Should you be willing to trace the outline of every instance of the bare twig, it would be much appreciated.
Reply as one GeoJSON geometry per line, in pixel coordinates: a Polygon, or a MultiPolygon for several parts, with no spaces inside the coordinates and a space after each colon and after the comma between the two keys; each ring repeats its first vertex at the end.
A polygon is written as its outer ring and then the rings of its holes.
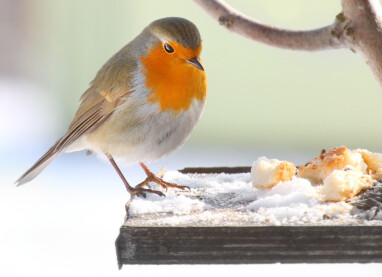
{"type": "Polygon", "coordinates": [[[273,27],[259,22],[250,18],[234,9],[224,2],[220,0],[193,0],[198,4],[222,25],[232,31],[249,38],[273,46],[295,50],[305,50],[310,51],[334,48],[341,48],[342,44],[338,38],[338,37],[332,35],[336,27],[334,24],[318,29],[305,31],[295,31],[273,27]]]}
{"type": "Polygon", "coordinates": [[[347,48],[362,55],[382,87],[382,9],[378,0],[341,0],[342,6],[342,12],[337,15],[334,23],[325,27],[313,30],[303,31],[296,31],[278,28],[267,25],[250,18],[234,9],[221,0],[193,0],[198,4],[222,25],[232,31],[249,38],[272,46],[294,50],[302,50],[311,51],[328,49],[347,48]]]}

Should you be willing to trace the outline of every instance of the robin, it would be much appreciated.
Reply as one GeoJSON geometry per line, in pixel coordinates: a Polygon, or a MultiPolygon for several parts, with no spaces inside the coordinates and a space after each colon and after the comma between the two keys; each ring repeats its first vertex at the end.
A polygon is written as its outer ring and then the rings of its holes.
{"type": "Polygon", "coordinates": [[[98,154],[106,156],[122,180],[131,196],[140,195],[145,197],[147,192],[165,196],[162,192],[143,187],[150,182],[155,182],[164,188],[171,187],[183,189],[187,187],[166,182],[152,173],[144,163],[154,161],[168,154],[182,145],[190,135],[201,115],[205,106],[207,85],[205,72],[200,57],[202,47],[200,34],[196,26],[187,19],[175,17],[169,17],[154,21],[149,25],[134,39],[108,60],[98,72],[88,88],[80,98],[80,105],[66,133],[27,171],[16,182],[19,186],[32,180],[49,164],[62,153],[87,149],[98,154]],[[123,161],[129,164],[139,163],[147,175],[146,179],[134,187],[129,184],[114,160],[123,161]]]}

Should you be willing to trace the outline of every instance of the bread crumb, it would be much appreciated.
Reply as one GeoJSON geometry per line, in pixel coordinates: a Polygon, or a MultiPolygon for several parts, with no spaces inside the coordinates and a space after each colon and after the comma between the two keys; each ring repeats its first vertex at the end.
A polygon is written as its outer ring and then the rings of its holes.
{"type": "Polygon", "coordinates": [[[284,181],[290,181],[296,173],[296,169],[295,165],[291,162],[285,161],[280,161],[276,159],[268,159],[264,157],[260,157],[254,162],[251,170],[252,180],[252,186],[256,188],[261,189],[270,188],[274,186],[278,183],[284,181]]]}
{"type": "Polygon", "coordinates": [[[370,175],[364,174],[358,170],[334,170],[330,175],[326,177],[323,183],[322,190],[321,190],[323,201],[342,201],[350,198],[358,194],[362,190],[374,184],[370,175]]]}
{"type": "MultiPolygon", "coordinates": [[[[374,153],[369,151],[365,149],[358,149],[354,151],[357,152],[361,154],[365,163],[366,163],[368,170],[372,171],[371,172],[371,175],[374,175],[382,168],[382,154],[380,153],[374,153]]],[[[380,173],[375,177],[372,178],[377,180],[380,179],[381,174],[380,173]]]]}
{"type": "Polygon", "coordinates": [[[373,179],[378,181],[382,179],[382,168],[378,168],[374,175],[372,177],[373,179]]]}
{"type": "Polygon", "coordinates": [[[361,153],[353,151],[344,146],[333,148],[327,151],[323,150],[320,155],[320,156],[299,167],[297,176],[303,178],[308,179],[313,185],[322,184],[325,178],[329,176],[334,170],[342,170],[347,166],[351,166],[353,170],[362,173],[366,173],[367,166],[363,159],[363,157],[361,153]]]}

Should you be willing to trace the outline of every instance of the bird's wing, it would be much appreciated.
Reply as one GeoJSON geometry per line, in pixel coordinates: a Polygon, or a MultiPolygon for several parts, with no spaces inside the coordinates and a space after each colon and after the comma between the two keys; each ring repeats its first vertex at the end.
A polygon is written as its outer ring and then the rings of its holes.
{"type": "Polygon", "coordinates": [[[125,97],[131,93],[131,87],[132,73],[137,69],[137,61],[133,56],[129,55],[131,46],[127,45],[111,58],[98,72],[94,80],[90,83],[90,87],[80,98],[81,103],[65,135],[58,140],[39,160],[16,181],[17,185],[21,185],[30,181],[34,178],[70,145],[82,135],[96,128],[111,116],[117,107],[125,101],[125,97]]]}
{"type": "Polygon", "coordinates": [[[48,165],[58,156],[71,144],[82,135],[92,129],[96,128],[110,116],[111,116],[116,107],[124,102],[124,97],[130,94],[131,90],[130,81],[131,73],[131,69],[125,64],[126,60],[122,59],[111,59],[97,74],[95,79],[91,83],[90,88],[84,93],[80,99],[81,103],[65,135],[58,140],[39,160],[16,181],[17,185],[21,185],[30,181],[34,178],[48,165]]]}
{"type": "Polygon", "coordinates": [[[118,106],[124,102],[124,98],[131,93],[131,76],[132,68],[126,65],[134,66],[135,65],[125,59],[119,59],[111,60],[103,66],[97,74],[95,78],[91,83],[91,87],[82,95],[80,99],[81,103],[69,127],[67,132],[56,145],[57,150],[65,149],[67,147],[82,135],[90,130],[96,128],[110,116],[118,106]]]}

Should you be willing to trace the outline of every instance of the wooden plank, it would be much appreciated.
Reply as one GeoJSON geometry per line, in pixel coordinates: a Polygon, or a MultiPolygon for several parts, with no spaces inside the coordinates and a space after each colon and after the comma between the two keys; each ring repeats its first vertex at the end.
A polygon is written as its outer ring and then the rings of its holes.
{"type": "Polygon", "coordinates": [[[123,226],[116,242],[118,261],[120,267],[124,264],[224,264],[265,263],[370,263],[382,262],[382,226],[270,226],[248,227],[133,227],[123,226]]]}

